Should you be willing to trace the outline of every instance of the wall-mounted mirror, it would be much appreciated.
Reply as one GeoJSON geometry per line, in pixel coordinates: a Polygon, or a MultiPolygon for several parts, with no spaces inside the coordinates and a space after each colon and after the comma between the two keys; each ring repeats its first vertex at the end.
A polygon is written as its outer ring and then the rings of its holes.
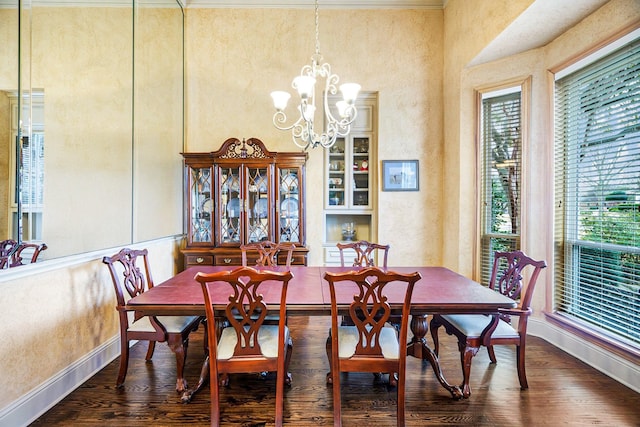
{"type": "Polygon", "coordinates": [[[67,3],[49,0],[0,0],[0,151],[0,240],[9,238],[44,241],[49,248],[40,256],[44,260],[138,242],[180,233],[182,229],[180,176],[183,139],[183,10],[175,0],[78,2],[67,3]],[[16,146],[16,136],[20,133],[21,144],[16,146]],[[22,156],[15,150],[22,147],[22,156]]]}

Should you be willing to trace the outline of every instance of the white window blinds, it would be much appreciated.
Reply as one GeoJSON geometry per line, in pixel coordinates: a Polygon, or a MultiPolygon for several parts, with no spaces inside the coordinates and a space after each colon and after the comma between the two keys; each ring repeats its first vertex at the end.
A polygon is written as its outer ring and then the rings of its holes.
{"type": "Polygon", "coordinates": [[[557,80],[555,87],[555,131],[556,199],[555,310],[625,343],[640,347],[640,40],[636,40],[595,62],[557,80]]]}

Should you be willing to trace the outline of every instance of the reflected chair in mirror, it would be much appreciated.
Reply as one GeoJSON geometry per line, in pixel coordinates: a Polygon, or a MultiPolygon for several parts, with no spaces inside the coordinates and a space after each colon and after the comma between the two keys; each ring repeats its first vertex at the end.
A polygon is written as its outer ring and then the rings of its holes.
{"type": "Polygon", "coordinates": [[[248,266],[248,259],[252,254],[256,254],[255,266],[272,266],[279,265],[278,261],[280,253],[286,253],[286,259],[284,264],[286,267],[290,267],[292,260],[295,244],[287,242],[277,243],[269,241],[263,241],[241,245],[242,261],[242,266],[248,266]]]}
{"type": "Polygon", "coordinates": [[[15,267],[33,263],[35,263],[42,251],[46,250],[49,247],[44,243],[37,243],[21,242],[18,246],[14,253],[11,256],[9,264],[9,267],[15,267]]]}
{"type": "Polygon", "coordinates": [[[405,395],[407,340],[411,297],[415,283],[421,278],[420,273],[402,274],[388,271],[375,267],[369,267],[362,270],[340,273],[326,272],[324,278],[329,284],[331,303],[331,326],[330,335],[327,341],[327,352],[330,357],[330,371],[327,382],[332,383],[333,395],[334,426],[341,426],[341,389],[340,384],[342,372],[388,372],[397,373],[397,426],[404,426],[405,418],[405,395]],[[401,312],[401,321],[399,331],[387,324],[392,311],[396,313],[401,312]],[[341,325],[339,318],[342,315],[349,317],[353,325],[341,325]],[[338,306],[338,301],[351,301],[348,307],[338,306]],[[394,303],[393,308],[389,301],[394,303]]]}
{"type": "Polygon", "coordinates": [[[18,241],[11,239],[7,239],[0,242],[0,269],[8,268],[10,265],[10,261],[12,256],[17,249],[18,245],[18,241]]]}
{"type": "Polygon", "coordinates": [[[537,261],[527,256],[522,251],[496,252],[488,287],[519,302],[516,309],[501,309],[498,316],[490,316],[478,314],[468,314],[434,315],[430,323],[431,334],[434,342],[436,356],[439,352],[438,330],[443,325],[446,332],[457,337],[463,376],[462,389],[463,397],[468,398],[471,393],[469,384],[472,359],[483,345],[487,347],[491,363],[496,363],[493,345],[515,345],[517,369],[520,386],[523,390],[528,388],[525,367],[525,357],[527,322],[531,311],[531,301],[539,274],[546,265],[545,261],[537,261]],[[526,271],[529,278],[525,287],[523,283],[523,275],[526,271]],[[517,326],[512,326],[511,317],[517,318],[517,326]]]}
{"type": "Polygon", "coordinates": [[[110,257],[104,257],[103,262],[108,266],[115,291],[117,303],[116,308],[119,314],[121,348],[120,365],[117,380],[117,387],[123,387],[128,367],[130,341],[135,340],[149,341],[146,361],[150,361],[153,355],[156,342],[166,342],[175,355],[177,372],[176,391],[181,393],[187,389],[188,385],[183,375],[188,346],[189,334],[197,329],[203,318],[199,316],[144,316],[134,310],[129,310],[125,307],[128,299],[141,294],[147,290],[153,288],[154,284],[151,273],[147,249],[137,250],[125,248],[110,257]]]}
{"type": "Polygon", "coordinates": [[[292,342],[286,322],[286,297],[288,284],[292,277],[292,272],[259,271],[251,267],[239,267],[231,271],[224,271],[213,273],[197,273],[195,279],[201,283],[205,304],[207,323],[221,325],[221,328],[209,328],[207,336],[208,341],[211,402],[211,426],[218,426],[220,422],[220,386],[228,386],[229,379],[227,374],[244,373],[276,372],[276,393],[275,426],[281,426],[283,421],[285,383],[290,383],[288,372],[292,349],[292,342]],[[269,305],[264,301],[261,291],[266,282],[269,287],[278,286],[280,292],[279,299],[275,304],[269,305]],[[277,310],[279,321],[277,325],[264,323],[270,310],[277,310]]]}

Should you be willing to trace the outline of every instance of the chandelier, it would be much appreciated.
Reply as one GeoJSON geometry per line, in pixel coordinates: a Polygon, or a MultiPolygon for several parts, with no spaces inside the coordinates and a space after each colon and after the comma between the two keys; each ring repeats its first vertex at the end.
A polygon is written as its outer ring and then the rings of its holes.
{"type": "Polygon", "coordinates": [[[335,142],[337,137],[344,137],[350,132],[350,128],[357,115],[357,111],[354,104],[361,86],[356,83],[346,83],[339,86],[343,99],[336,103],[337,118],[329,107],[329,96],[337,94],[336,86],[339,80],[337,74],[332,74],[330,65],[326,62],[321,64],[322,58],[319,49],[319,33],[318,0],[315,0],[315,53],[311,58],[311,65],[303,66],[300,75],[294,78],[292,84],[293,89],[297,90],[300,100],[298,107],[299,118],[292,124],[286,126],[287,118],[285,111],[291,95],[284,91],[275,91],[271,93],[276,111],[273,117],[273,123],[278,129],[287,131],[291,129],[293,142],[299,147],[305,150],[319,146],[329,149],[335,142]],[[316,107],[315,102],[315,90],[316,82],[320,79],[325,79],[324,90],[322,95],[325,118],[325,127],[324,132],[318,133],[317,128],[318,124],[315,120],[316,107]]]}

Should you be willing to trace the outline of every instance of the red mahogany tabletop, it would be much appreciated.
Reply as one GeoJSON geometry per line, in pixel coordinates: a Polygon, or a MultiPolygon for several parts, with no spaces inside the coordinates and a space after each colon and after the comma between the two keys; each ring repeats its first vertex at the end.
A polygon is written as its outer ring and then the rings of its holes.
{"type": "MultiPolygon", "coordinates": [[[[443,267],[396,267],[387,270],[403,273],[419,272],[422,278],[416,283],[412,298],[412,311],[416,313],[494,313],[500,308],[511,308],[515,306],[514,301],[474,281],[443,267]]],[[[204,301],[200,283],[194,279],[197,272],[206,273],[229,270],[236,267],[222,266],[197,266],[189,268],[182,272],[129,301],[128,308],[139,310],[148,315],[189,314],[204,315],[204,301]]],[[[293,277],[289,284],[287,296],[287,310],[290,315],[330,315],[330,300],[328,283],[323,278],[325,272],[353,271],[354,267],[322,267],[290,266],[293,277]]],[[[266,303],[279,304],[280,292],[278,286],[270,287],[265,282],[260,289],[266,303]]],[[[219,298],[214,299],[213,304],[226,304],[228,295],[223,289],[229,285],[222,283],[210,283],[211,288],[220,287],[219,298]]],[[[388,285],[387,290],[390,303],[401,303],[404,293],[404,288],[395,291],[388,285]]],[[[352,299],[353,292],[348,288],[344,288],[337,293],[338,299],[348,304],[352,299]]],[[[284,271],[287,267],[261,267],[267,269],[284,271]]]]}

